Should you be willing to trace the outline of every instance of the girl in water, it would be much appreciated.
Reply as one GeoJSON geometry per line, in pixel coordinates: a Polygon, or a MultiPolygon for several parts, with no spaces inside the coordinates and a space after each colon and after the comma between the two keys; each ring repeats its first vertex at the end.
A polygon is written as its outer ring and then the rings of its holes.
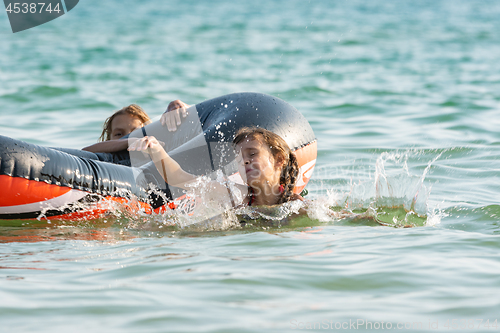
{"type": "MultiPolygon", "coordinates": [[[[265,129],[244,127],[237,132],[233,141],[239,167],[239,172],[246,185],[234,184],[243,194],[241,202],[234,203],[237,206],[266,206],[279,204],[293,200],[303,200],[301,196],[293,193],[299,172],[298,162],[295,155],[281,137],[265,129]]],[[[195,181],[198,177],[184,171],[177,162],[167,154],[158,140],[151,136],[146,136],[132,143],[129,147],[128,151],[142,151],[150,155],[158,170],[166,182],[177,187],[188,189],[191,182],[195,181]]],[[[222,193],[227,193],[229,187],[212,180],[211,185],[214,190],[209,192],[215,198],[222,193]]]]}
{"type": "MultiPolygon", "coordinates": [[[[100,142],[81,149],[92,152],[108,153],[115,152],[127,149],[128,145],[127,139],[121,139],[125,136],[129,134],[136,129],[144,126],[151,122],[150,118],[144,110],[138,104],[132,104],[117,111],[112,115],[106,119],[103,126],[103,130],[99,139],[100,142]]],[[[169,131],[176,131],[176,124],[180,125],[180,115],[186,117],[186,110],[188,105],[179,100],[176,100],[169,103],[167,110],[162,116],[160,120],[162,125],[166,125],[169,131]]]]}

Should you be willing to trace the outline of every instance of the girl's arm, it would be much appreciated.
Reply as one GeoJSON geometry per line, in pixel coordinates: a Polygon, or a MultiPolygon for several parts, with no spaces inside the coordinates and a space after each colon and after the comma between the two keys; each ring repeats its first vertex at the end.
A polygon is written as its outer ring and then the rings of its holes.
{"type": "Polygon", "coordinates": [[[168,184],[185,189],[187,189],[186,184],[197,179],[197,177],[183,170],[178,163],[167,154],[158,140],[152,136],[146,136],[133,142],[128,148],[129,151],[142,151],[148,153],[151,157],[157,169],[162,177],[168,184]]]}
{"type": "Polygon", "coordinates": [[[116,140],[112,140],[100,142],[89,146],[81,149],[87,151],[88,151],[96,153],[108,153],[120,151],[128,148],[128,143],[127,139],[118,139],[116,140]]]}
{"type": "MultiPolygon", "coordinates": [[[[157,169],[165,181],[166,182],[171,185],[188,190],[193,188],[187,185],[191,182],[196,181],[199,177],[183,170],[179,164],[166,153],[161,144],[154,136],[146,136],[130,144],[128,151],[142,151],[148,153],[151,157],[157,169]]],[[[233,200],[227,195],[232,196],[227,186],[216,181],[210,181],[207,185],[209,188],[206,199],[218,202],[226,200],[233,200]]],[[[235,183],[234,186],[243,193],[245,198],[247,187],[235,183]]],[[[234,205],[238,205],[242,202],[235,202],[234,205]]]]}

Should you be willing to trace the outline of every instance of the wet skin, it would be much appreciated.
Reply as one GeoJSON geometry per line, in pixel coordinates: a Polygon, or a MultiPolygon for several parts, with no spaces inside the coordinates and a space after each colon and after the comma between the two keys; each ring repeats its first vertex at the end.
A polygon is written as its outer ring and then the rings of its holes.
{"type": "Polygon", "coordinates": [[[246,139],[237,145],[236,149],[240,175],[241,175],[244,181],[253,188],[262,190],[265,193],[274,193],[279,194],[279,181],[283,162],[279,158],[275,158],[267,145],[256,139],[246,139]]]}

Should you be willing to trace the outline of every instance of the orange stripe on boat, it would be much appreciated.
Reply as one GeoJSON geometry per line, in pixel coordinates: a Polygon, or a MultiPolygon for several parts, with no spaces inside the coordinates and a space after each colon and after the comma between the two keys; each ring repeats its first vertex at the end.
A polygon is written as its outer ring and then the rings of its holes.
{"type": "MultiPolygon", "coordinates": [[[[295,153],[300,168],[301,167],[317,158],[317,140],[307,145],[296,150],[295,153]]],[[[304,189],[308,182],[310,178],[305,176],[315,166],[315,162],[311,167],[304,171],[302,175],[305,185],[301,186],[295,186],[294,192],[298,194],[304,189]]]]}
{"type": "Polygon", "coordinates": [[[153,210],[149,204],[135,200],[118,197],[107,196],[101,201],[94,203],[87,209],[66,214],[47,217],[43,219],[52,220],[67,220],[71,221],[82,220],[91,220],[105,217],[116,207],[112,208],[113,202],[118,203],[120,207],[133,214],[142,209],[147,214],[152,214],[153,210]]]}
{"type": "Polygon", "coordinates": [[[13,177],[6,175],[0,175],[0,206],[12,206],[42,202],[63,195],[72,189],[68,187],[63,187],[38,181],[17,177],[13,177]]]}
{"type": "Polygon", "coordinates": [[[298,149],[294,152],[297,158],[297,159],[299,166],[302,166],[311,161],[316,159],[317,157],[317,142],[315,141],[311,143],[298,149]]]}

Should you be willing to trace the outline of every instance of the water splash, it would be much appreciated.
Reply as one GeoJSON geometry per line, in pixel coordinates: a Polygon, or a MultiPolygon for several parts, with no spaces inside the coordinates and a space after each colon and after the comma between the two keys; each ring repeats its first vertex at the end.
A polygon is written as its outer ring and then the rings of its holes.
{"type": "MultiPolygon", "coordinates": [[[[445,151],[441,152],[429,160],[420,175],[411,174],[410,167],[418,169],[424,165],[414,166],[413,158],[422,154],[417,151],[383,152],[377,157],[372,174],[357,178],[351,176],[347,189],[332,185],[322,194],[314,189],[314,183],[309,185],[310,194],[305,202],[295,201],[270,207],[235,207],[234,203],[242,201],[243,195],[220,171],[209,176],[200,177],[191,184],[183,199],[176,201],[177,209],[166,209],[155,213],[147,212],[131,194],[119,193],[123,200],[119,202],[108,200],[90,200],[56,208],[60,210],[77,211],[97,207],[106,212],[106,217],[116,225],[126,229],[167,230],[223,231],[224,230],[239,229],[243,226],[263,226],[280,228],[288,224],[303,210],[307,213],[308,223],[337,222],[344,219],[374,221],[384,225],[396,227],[419,226],[432,226],[438,224],[445,215],[440,208],[429,209],[428,202],[432,186],[427,185],[426,178],[433,165],[445,151]],[[230,188],[226,195],[213,196],[213,181],[230,188]]],[[[167,201],[164,192],[151,188],[150,193],[167,201]]],[[[44,218],[53,207],[46,207],[39,216],[39,220],[44,218]]],[[[331,174],[327,180],[333,180],[331,174]]]]}
{"type": "Polygon", "coordinates": [[[433,165],[442,155],[446,150],[441,152],[427,162],[425,168],[420,175],[410,173],[410,167],[415,167],[412,160],[415,156],[419,156],[421,152],[412,150],[401,152],[383,152],[377,158],[374,172],[362,175],[359,180],[351,176],[348,186],[348,190],[334,190],[328,187],[325,195],[320,195],[316,197],[308,210],[309,217],[321,221],[337,221],[344,218],[374,220],[383,225],[398,227],[430,226],[438,224],[443,216],[442,211],[436,208],[429,210],[428,203],[432,187],[426,184],[426,178],[433,165]]]}
{"type": "Polygon", "coordinates": [[[240,223],[244,226],[258,226],[266,228],[272,227],[276,228],[280,228],[284,225],[288,225],[290,223],[289,218],[295,214],[299,214],[300,210],[306,206],[306,204],[298,199],[294,201],[290,201],[279,205],[255,207],[256,206],[247,206],[236,209],[235,212],[238,217],[240,223]]]}
{"type": "Polygon", "coordinates": [[[385,206],[383,205],[396,206],[402,205],[406,210],[421,214],[427,214],[427,204],[431,189],[424,185],[425,179],[433,163],[440,158],[444,151],[428,162],[421,176],[415,176],[410,173],[408,167],[408,159],[411,152],[399,153],[389,153],[385,152],[377,159],[375,176],[376,202],[377,206],[385,206]],[[391,174],[385,170],[387,164],[392,161],[401,166],[400,170],[397,170],[391,174]]]}

